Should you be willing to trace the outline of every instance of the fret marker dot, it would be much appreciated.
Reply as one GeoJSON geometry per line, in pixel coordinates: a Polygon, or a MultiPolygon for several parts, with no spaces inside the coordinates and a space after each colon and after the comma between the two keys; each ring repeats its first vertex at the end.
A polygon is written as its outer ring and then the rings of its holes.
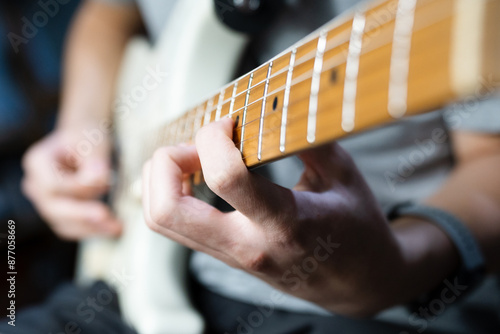
{"type": "Polygon", "coordinates": [[[336,83],[337,81],[337,70],[335,69],[331,71],[330,80],[332,83],[336,83]]]}
{"type": "Polygon", "coordinates": [[[278,99],[277,95],[274,99],[273,104],[273,111],[275,111],[277,107],[278,103],[278,99]]]}

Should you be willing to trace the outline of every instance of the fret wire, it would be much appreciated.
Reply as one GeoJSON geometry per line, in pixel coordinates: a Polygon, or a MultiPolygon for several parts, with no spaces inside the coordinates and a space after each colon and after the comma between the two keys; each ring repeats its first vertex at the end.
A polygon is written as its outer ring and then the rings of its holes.
{"type": "MultiPolygon", "coordinates": [[[[293,125],[299,122],[306,121],[308,117],[308,113],[302,113],[299,117],[295,117],[295,118],[288,121],[288,125],[293,125]]],[[[323,111],[319,110],[318,113],[319,114],[331,112],[331,108],[338,107],[342,104],[338,103],[338,104],[334,103],[330,103],[322,107],[323,111]]],[[[281,130],[281,126],[276,126],[272,128],[268,128],[263,131],[263,136],[268,133],[276,131],[281,130]]],[[[251,137],[244,139],[244,141],[252,141],[260,135],[257,134],[251,137]]],[[[277,110],[265,115],[264,117],[271,117],[281,110],[277,110]]],[[[297,104],[307,99],[307,97],[305,97],[291,104],[292,105],[297,104]]],[[[256,119],[246,124],[247,125],[255,122],[260,121],[260,119],[256,119]]],[[[341,111],[339,112],[335,112],[334,115],[341,115],[341,111]]],[[[327,89],[323,89],[320,93],[323,93],[327,91],[327,89]]],[[[299,141],[303,140],[302,138],[298,138],[299,141]]],[[[238,142],[235,143],[238,144],[238,142]]]]}
{"type": "MultiPolygon", "coordinates": [[[[331,108],[334,106],[339,106],[333,103],[331,103],[323,107],[323,110],[318,110],[318,115],[326,113],[332,113],[331,108]]],[[[298,123],[303,122],[307,120],[307,114],[302,114],[301,116],[294,119],[289,122],[289,125],[294,125],[298,123]]],[[[273,132],[277,132],[280,130],[280,126],[274,126],[276,127],[266,129],[263,134],[263,136],[267,135],[273,132]]],[[[274,144],[266,147],[262,150],[261,154],[265,154],[270,149],[274,151],[279,145],[274,144]]],[[[303,138],[295,137],[288,143],[290,147],[291,145],[298,142],[303,142],[303,138]]],[[[327,128],[331,128],[331,125],[327,124],[318,124],[318,128],[326,127],[327,128]]],[[[254,153],[243,157],[246,158],[251,157],[255,157],[258,153],[254,153]]],[[[244,140],[246,141],[250,141],[254,140],[257,136],[252,137],[244,140]]],[[[341,115],[341,111],[335,113],[335,115],[341,115]]],[[[314,144],[313,142],[308,144],[314,144]]]]}
{"type": "MultiPolygon", "coordinates": [[[[341,26],[346,23],[350,18],[346,15],[342,15],[325,24],[327,30],[331,31],[341,26]]],[[[378,1],[374,1],[371,3],[367,4],[368,9],[370,10],[389,2],[390,0],[383,0],[378,1]]],[[[314,35],[314,31],[303,39],[298,42],[303,45],[312,40],[316,38],[314,35]]],[[[269,62],[274,61],[284,54],[278,54],[278,55],[269,60],[269,62]]],[[[427,4],[427,2],[434,1],[436,0],[419,0],[419,3],[427,4]]],[[[265,63],[255,69],[254,71],[259,69],[269,64],[265,63]]],[[[231,86],[232,82],[231,82],[226,85],[222,88],[226,88],[231,86]]],[[[241,79],[245,76],[243,74],[241,77],[234,81],[241,79]]],[[[260,84],[261,82],[257,83],[260,84]]]]}
{"type": "MultiPolygon", "coordinates": [[[[340,108],[342,103],[343,102],[335,100],[325,105],[322,105],[321,109],[317,114],[324,114],[341,115],[342,111],[333,111],[334,108],[340,108]]],[[[302,112],[294,118],[290,120],[288,126],[293,125],[303,121],[307,119],[307,112],[302,112]]],[[[263,132],[263,136],[271,132],[275,132],[280,129],[279,125],[272,128],[268,128],[263,132]]],[[[376,92],[382,92],[386,90],[382,87],[376,87],[379,89],[369,92],[372,94],[376,92]]],[[[296,101],[291,105],[298,104],[307,99],[307,97],[303,97],[302,99],[296,101]]],[[[245,141],[255,141],[256,135],[245,139],[245,141]]],[[[304,140],[301,138],[295,138],[297,139],[288,142],[289,145],[294,142],[304,140]]],[[[279,110],[274,112],[266,115],[265,117],[271,117],[275,114],[279,112],[279,110]]],[[[320,93],[324,93],[328,91],[328,88],[324,88],[320,93]]],[[[386,118],[389,119],[390,115],[385,113],[386,118]]],[[[323,124],[319,124],[319,126],[324,126],[323,124]]],[[[331,124],[327,125],[331,128],[331,124]]],[[[254,152],[253,156],[257,155],[254,152]]],[[[261,152],[264,153],[265,149],[261,152]]],[[[237,145],[240,143],[234,143],[237,145]]],[[[256,122],[257,120],[251,121],[256,122]]],[[[384,113],[383,111],[380,113],[384,113]]]]}
{"type": "Polygon", "coordinates": [[[327,31],[322,31],[318,39],[317,48],[313,71],[311,82],[311,86],[309,106],[309,112],[307,126],[307,140],[310,144],[315,141],[316,131],[316,114],[318,106],[318,94],[320,87],[320,79],[322,71],[323,63],[323,56],[325,51],[326,45],[327,31]]]}
{"type": "MultiPolygon", "coordinates": [[[[425,22],[419,25],[414,27],[414,32],[417,32],[440,22],[444,21],[452,16],[452,12],[448,12],[441,16],[436,16],[434,20],[425,22]]],[[[378,44],[370,44],[370,47],[364,48],[361,55],[383,47],[391,43],[392,39],[384,41],[378,44]]],[[[325,63],[330,65],[323,68],[322,73],[326,72],[336,67],[345,63],[345,62],[337,60],[336,62],[331,61],[338,57],[333,57],[325,63]]],[[[295,79],[291,86],[293,86],[310,78],[310,72],[308,72],[295,79]],[[301,80],[296,80],[300,78],[304,78],[301,80]]],[[[175,142],[178,143],[178,124],[179,119],[172,121],[171,124],[176,123],[175,131],[175,142]]],[[[222,108],[221,99],[224,95],[224,89],[222,89],[219,98],[217,109],[222,108]]],[[[281,87],[272,92],[267,94],[267,96],[274,94],[283,90],[285,86],[281,87]]],[[[250,106],[264,98],[263,97],[247,105],[250,106]]],[[[416,8],[421,8],[425,6],[421,5],[416,8]]],[[[233,112],[235,113],[242,109],[240,109],[233,112]]],[[[277,74],[275,74],[269,78],[271,78],[277,74]]],[[[296,67],[298,62],[296,62],[296,67]]],[[[212,113],[214,110],[212,108],[212,113]]],[[[258,85],[254,85],[254,87],[258,85]]]]}
{"type": "MultiPolygon", "coordinates": [[[[241,133],[241,140],[240,138],[241,143],[240,148],[240,152],[243,152],[243,141],[245,133],[245,128],[244,124],[246,123],[246,119],[248,104],[249,99],[251,90],[249,89],[247,89],[246,97],[245,100],[245,104],[243,112],[242,120],[241,133]]],[[[248,87],[252,87],[251,86],[253,79],[254,74],[253,71],[250,75],[248,85],[248,87]]]]}
{"type": "Polygon", "coordinates": [[[201,128],[203,120],[204,109],[202,103],[197,109],[195,120],[196,128],[194,125],[193,128],[192,138],[193,140],[195,136],[197,131],[201,128]]]}
{"type": "Polygon", "coordinates": [[[262,102],[262,106],[260,120],[259,130],[258,151],[258,158],[259,162],[261,160],[262,140],[263,126],[265,110],[267,98],[267,93],[269,85],[269,77],[270,77],[273,64],[273,62],[271,61],[268,68],[267,74],[267,78],[264,89],[264,98],[262,102]]]}
{"type": "MultiPolygon", "coordinates": [[[[307,119],[307,115],[305,114],[290,121],[290,126],[297,123],[302,122],[307,119]]],[[[336,105],[332,102],[331,104],[324,106],[324,110],[318,112],[318,115],[326,113],[331,113],[331,108],[336,105]]],[[[263,149],[261,153],[264,154],[270,151],[275,151],[278,145],[269,145],[263,149]]],[[[275,127],[266,129],[263,136],[267,135],[272,132],[277,132],[281,127],[277,126],[275,127]]],[[[299,137],[295,137],[288,143],[290,147],[295,143],[304,141],[299,137]]],[[[258,154],[254,153],[243,157],[243,161],[251,157],[254,157],[258,154]]],[[[324,127],[331,128],[331,125],[323,124],[319,124],[318,128],[324,127]]],[[[256,136],[244,140],[246,141],[250,141],[256,138],[256,136]]],[[[334,114],[341,115],[341,111],[334,114]]],[[[389,117],[386,118],[389,119],[389,117]]]]}
{"type": "MultiPolygon", "coordinates": [[[[302,57],[296,59],[295,66],[296,67],[310,60],[315,58],[316,51],[312,51],[302,57]]],[[[336,44],[332,43],[333,37],[331,41],[327,41],[327,46],[325,52],[333,50],[345,43],[349,41],[350,37],[349,35],[345,40],[341,40],[335,43],[336,44]]],[[[270,77],[270,79],[276,77],[289,70],[290,68],[286,67],[274,73],[270,77]]],[[[425,1],[421,0],[417,4],[417,9],[420,9],[426,6],[430,0],[425,1]]],[[[265,79],[253,85],[250,89],[251,89],[266,81],[265,79]]],[[[382,26],[377,26],[372,29],[365,32],[367,34],[378,28],[382,26]]],[[[242,94],[245,94],[247,90],[243,90],[243,91],[236,95],[236,98],[242,94]]],[[[231,98],[227,98],[229,99],[223,101],[222,104],[230,103],[231,98]]],[[[230,87],[232,83],[229,83],[226,87],[230,87]]],[[[243,109],[241,108],[233,112],[233,113],[243,109]]],[[[394,21],[393,19],[385,23],[394,21]]],[[[258,68],[252,71],[255,72],[258,68]]]]}
{"type": "Polygon", "coordinates": [[[180,120],[177,127],[177,133],[178,135],[177,140],[177,144],[181,143],[182,141],[182,132],[183,126],[182,128],[182,123],[180,120]]]}
{"type": "Polygon", "coordinates": [[[182,119],[181,126],[181,143],[183,143],[185,142],[187,126],[187,115],[186,113],[182,119]]]}
{"type": "Polygon", "coordinates": [[[344,85],[344,91],[342,113],[342,129],[347,132],[351,132],[354,128],[356,104],[357,88],[360,58],[363,45],[363,36],[366,20],[365,14],[360,11],[356,11],[353,21],[346,65],[346,71],[344,85]]]}
{"type": "Polygon", "coordinates": [[[188,137],[189,137],[188,128],[188,123],[189,117],[186,117],[183,122],[182,138],[182,142],[186,142],[188,137]]]}
{"type": "MultiPolygon", "coordinates": [[[[334,57],[325,62],[322,73],[327,72],[345,63],[345,62],[335,58],[341,58],[339,57],[334,57]]],[[[309,71],[294,79],[291,85],[292,87],[303,82],[311,77],[312,71],[309,71]]],[[[364,54],[387,45],[391,43],[392,40],[388,40],[388,41],[380,43],[380,45],[372,44],[368,47],[364,49],[362,54],[364,54]]],[[[431,25],[439,22],[445,19],[450,17],[450,13],[439,18],[435,21],[429,23],[420,29],[424,29],[431,25]]],[[[283,91],[286,89],[286,85],[278,88],[272,92],[268,92],[267,97],[283,91]]],[[[263,97],[247,105],[250,106],[258,102],[264,98],[263,97]]],[[[245,121],[244,125],[247,125],[251,123],[256,120],[253,120],[247,123],[245,121]]],[[[236,113],[242,109],[240,109],[234,112],[236,113]]]]}
{"type": "MultiPolygon", "coordinates": [[[[336,58],[341,58],[339,57],[333,57],[325,61],[328,66],[324,65],[322,73],[328,72],[328,71],[333,69],[345,63],[345,61],[340,61],[336,58]],[[337,60],[335,63],[334,60],[337,60]]],[[[391,43],[392,39],[389,40],[378,45],[374,44],[370,44],[371,47],[365,47],[361,55],[367,54],[372,51],[386,46],[391,43]]],[[[308,72],[304,73],[299,77],[295,79],[292,83],[292,87],[303,82],[308,79],[311,78],[312,70],[308,72]]],[[[432,22],[428,25],[421,28],[422,29],[427,28],[432,25],[441,22],[439,21],[450,17],[450,15],[447,15],[434,22],[432,22]]],[[[283,91],[286,86],[282,86],[267,94],[270,96],[283,91]]],[[[250,107],[253,103],[261,101],[260,99],[255,101],[249,105],[250,107]]]]}
{"type": "Polygon", "coordinates": [[[292,50],[289,63],[289,67],[285,87],[284,100],[283,104],[282,115],[281,125],[280,138],[280,151],[283,153],[285,150],[286,132],[287,120],[289,101],[290,97],[291,85],[293,76],[293,72],[295,60],[297,50],[296,48],[292,50]]]}
{"type": "Polygon", "coordinates": [[[225,93],[225,89],[222,89],[220,93],[218,103],[215,119],[217,122],[220,118],[220,116],[222,108],[223,101],[225,93]]]}
{"type": "MultiPolygon", "coordinates": [[[[316,52],[317,51],[312,51],[302,57],[297,59],[295,65],[296,67],[310,60],[315,58],[316,52]]],[[[277,71],[270,76],[269,79],[272,79],[284,73],[285,72],[289,71],[289,67],[285,67],[277,71]]],[[[338,44],[331,47],[328,47],[329,43],[327,40],[327,47],[325,51],[329,51],[333,50],[348,41],[348,39],[347,39],[341,43],[336,43],[338,44]]],[[[251,87],[248,89],[252,89],[256,87],[261,84],[266,82],[266,79],[263,79],[263,80],[255,84],[251,87]]],[[[247,90],[243,90],[243,91],[236,95],[236,98],[243,94],[245,94],[247,90]]],[[[227,98],[229,99],[224,100],[223,104],[229,103],[231,100],[231,98],[227,98]]],[[[252,71],[255,72],[256,70],[252,71]]]]}
{"type": "Polygon", "coordinates": [[[173,144],[175,145],[179,142],[178,138],[179,124],[180,124],[178,120],[174,123],[173,130],[174,134],[173,139],[173,144]]]}
{"type": "Polygon", "coordinates": [[[189,114],[188,121],[186,125],[186,129],[185,142],[189,142],[193,138],[195,130],[196,118],[196,112],[197,110],[195,108],[195,112],[191,111],[189,114]]]}
{"type": "Polygon", "coordinates": [[[236,94],[238,85],[238,81],[237,80],[234,84],[233,89],[231,100],[229,111],[228,116],[229,114],[229,116],[233,114],[233,112],[236,94]]]}
{"type": "Polygon", "coordinates": [[[211,114],[212,112],[211,110],[213,106],[214,102],[214,98],[213,97],[208,101],[207,106],[205,112],[205,116],[204,118],[203,125],[210,123],[211,114]]]}
{"type": "MultiPolygon", "coordinates": [[[[298,82],[293,83],[292,86],[305,81],[310,78],[310,77],[309,73],[304,73],[299,77],[294,80],[298,82]]],[[[309,98],[310,97],[304,97],[288,105],[290,107],[299,103],[309,98]]],[[[286,86],[282,86],[280,89],[276,90],[272,93],[269,93],[268,96],[274,95],[276,92],[284,90],[286,86]]],[[[254,122],[259,121],[260,121],[260,118],[258,118],[247,122],[249,123],[241,124],[246,126],[254,122]]],[[[264,116],[265,117],[269,117],[283,109],[277,109],[277,110],[270,113],[264,116]]],[[[330,87],[326,87],[322,89],[317,93],[319,94],[323,93],[330,89],[330,87]]],[[[336,67],[334,66],[330,66],[329,68],[325,68],[322,73],[328,72],[329,71],[334,68],[336,67]]],[[[244,140],[249,140],[254,138],[258,136],[257,135],[255,136],[244,140]]],[[[307,118],[308,114],[305,114],[304,118],[307,118]]],[[[289,121],[287,125],[290,125],[289,121]]]]}
{"type": "Polygon", "coordinates": [[[176,144],[179,143],[181,138],[180,137],[180,132],[181,128],[180,123],[181,123],[181,119],[180,118],[176,120],[175,123],[176,130],[175,141],[176,144]]]}
{"type": "Polygon", "coordinates": [[[407,107],[408,85],[407,83],[409,71],[409,66],[413,27],[414,23],[416,4],[417,0],[399,0],[396,15],[393,38],[393,42],[390,66],[390,75],[388,93],[388,111],[390,115],[396,118],[402,117],[406,112],[407,107]]]}
{"type": "MultiPolygon", "coordinates": [[[[341,108],[341,101],[339,101],[338,104],[332,103],[327,104],[329,105],[322,106],[323,113],[333,112],[325,109],[330,109],[337,106],[341,108]]],[[[307,119],[308,114],[304,112],[301,116],[292,120],[292,121],[288,120],[288,125],[293,124],[299,120],[307,119]]],[[[309,97],[304,97],[290,104],[290,106],[298,104],[307,99],[309,97]]],[[[277,110],[265,115],[265,117],[271,117],[280,111],[280,109],[277,110]]],[[[331,87],[327,87],[320,90],[319,94],[327,92],[331,87]]],[[[255,119],[245,124],[246,126],[250,124],[261,120],[259,119],[255,119]]],[[[253,140],[258,136],[256,135],[245,139],[245,141],[253,140]]],[[[377,87],[380,89],[369,92],[372,93],[384,90],[385,89],[377,87]]],[[[271,128],[273,131],[281,128],[279,126],[275,126],[277,127],[271,128]]],[[[263,135],[270,130],[269,128],[264,131],[263,135]]],[[[333,114],[337,115],[337,114],[341,115],[342,111],[333,114]]],[[[322,112],[318,112],[319,115],[322,112]]]]}
{"type": "Polygon", "coordinates": [[[188,142],[191,137],[192,132],[194,123],[192,120],[191,112],[190,112],[186,115],[188,115],[184,124],[183,141],[184,142],[188,142]]]}
{"type": "MultiPolygon", "coordinates": [[[[327,42],[327,47],[325,51],[326,52],[334,49],[349,41],[350,37],[351,36],[347,36],[347,38],[343,40],[337,41],[334,45],[330,46],[332,44],[332,40],[335,42],[334,38],[327,42]]],[[[296,62],[296,66],[297,66],[310,60],[315,58],[315,51],[313,51],[297,59],[296,62]],[[312,55],[313,56],[306,58],[306,56],[312,55]]],[[[420,9],[425,7],[432,0],[421,0],[417,2],[416,9],[420,9]]],[[[272,75],[270,78],[271,79],[289,70],[286,66],[285,68],[281,69],[272,75]]],[[[372,29],[365,32],[367,34],[381,27],[383,25],[377,25],[372,29]]],[[[265,81],[265,79],[253,85],[250,89],[257,86],[265,81]]],[[[235,96],[236,98],[242,94],[246,94],[246,90],[244,90],[235,96]]],[[[383,23],[386,24],[395,20],[392,19],[383,23]]],[[[226,87],[232,86],[232,82],[228,84],[227,83],[226,87]]],[[[225,103],[230,101],[229,97],[228,99],[223,102],[225,103]]],[[[277,59],[279,57],[275,57],[273,60],[277,59]]],[[[254,70],[255,71],[261,67],[254,70]]]]}

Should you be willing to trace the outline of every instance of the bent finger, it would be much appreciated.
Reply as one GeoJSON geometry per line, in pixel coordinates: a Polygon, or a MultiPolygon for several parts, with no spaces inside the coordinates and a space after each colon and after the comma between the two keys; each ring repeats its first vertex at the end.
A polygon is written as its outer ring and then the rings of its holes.
{"type": "Polygon", "coordinates": [[[57,231],[64,231],[66,235],[70,235],[75,239],[80,239],[95,235],[110,236],[116,236],[120,234],[122,230],[122,224],[114,217],[109,208],[104,203],[97,201],[84,201],[71,198],[60,197],[62,198],[50,198],[45,202],[39,203],[39,209],[42,214],[51,224],[57,231]]]}
{"type": "Polygon", "coordinates": [[[240,212],[252,220],[261,222],[273,220],[272,218],[283,214],[283,209],[288,208],[293,201],[293,196],[290,190],[281,187],[260,176],[249,171],[241,158],[241,153],[232,140],[234,122],[230,119],[224,119],[218,122],[207,125],[200,130],[196,138],[196,143],[206,183],[213,191],[240,212]]]}
{"type": "MultiPolygon", "coordinates": [[[[151,170],[152,162],[149,161],[144,164],[142,175],[142,192],[143,210],[145,221],[149,228],[158,233],[191,249],[209,254],[233,266],[239,265],[232,257],[221,250],[223,247],[223,242],[214,240],[204,233],[202,226],[194,235],[191,228],[193,224],[185,222],[174,225],[170,220],[171,219],[178,221],[182,217],[170,218],[179,214],[174,212],[164,213],[160,213],[160,217],[157,217],[158,213],[152,213],[151,206],[151,197],[155,195],[151,189],[151,185],[155,183],[151,179],[151,170]]],[[[181,208],[177,205],[173,205],[169,207],[178,207],[180,211],[191,210],[197,210],[191,207],[181,208]]]]}

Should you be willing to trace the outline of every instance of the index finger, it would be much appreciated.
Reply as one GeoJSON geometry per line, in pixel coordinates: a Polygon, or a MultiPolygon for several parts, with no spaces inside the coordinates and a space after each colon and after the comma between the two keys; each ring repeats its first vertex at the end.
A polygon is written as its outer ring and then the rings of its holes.
{"type": "Polygon", "coordinates": [[[218,122],[210,124],[200,129],[196,138],[196,143],[206,183],[215,193],[247,217],[259,222],[271,220],[278,215],[283,215],[284,211],[293,203],[293,195],[290,190],[277,185],[261,176],[249,171],[242,160],[241,153],[232,140],[234,122],[230,119],[224,119],[218,122]]]}

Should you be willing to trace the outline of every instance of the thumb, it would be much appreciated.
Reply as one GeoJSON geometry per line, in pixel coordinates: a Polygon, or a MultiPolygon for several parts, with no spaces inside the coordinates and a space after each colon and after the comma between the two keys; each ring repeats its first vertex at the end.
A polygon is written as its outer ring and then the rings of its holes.
{"type": "Polygon", "coordinates": [[[290,203],[293,203],[293,196],[290,190],[283,188],[260,176],[249,171],[242,160],[241,153],[232,140],[234,123],[231,119],[226,118],[203,127],[196,136],[196,146],[206,183],[211,190],[244,215],[255,221],[264,221],[281,214],[282,208],[290,208],[290,203]]]}
{"type": "Polygon", "coordinates": [[[300,180],[294,188],[295,190],[320,192],[329,190],[336,183],[344,183],[348,181],[357,173],[357,169],[350,155],[336,143],[331,143],[306,151],[299,155],[304,164],[304,171],[300,180]]]}

